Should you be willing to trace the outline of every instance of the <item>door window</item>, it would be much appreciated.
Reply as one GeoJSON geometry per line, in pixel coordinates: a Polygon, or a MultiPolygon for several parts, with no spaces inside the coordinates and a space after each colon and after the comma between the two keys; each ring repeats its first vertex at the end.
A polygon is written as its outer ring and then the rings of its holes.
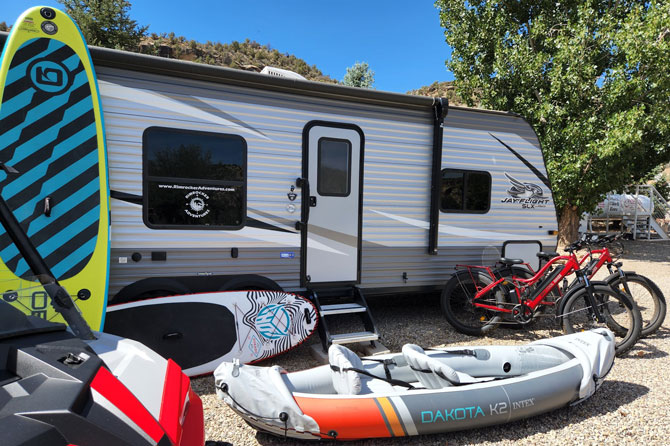
{"type": "Polygon", "coordinates": [[[320,138],[318,144],[318,157],[317,190],[318,194],[322,196],[332,196],[345,197],[350,194],[351,186],[351,142],[347,140],[327,138],[320,138]]]}

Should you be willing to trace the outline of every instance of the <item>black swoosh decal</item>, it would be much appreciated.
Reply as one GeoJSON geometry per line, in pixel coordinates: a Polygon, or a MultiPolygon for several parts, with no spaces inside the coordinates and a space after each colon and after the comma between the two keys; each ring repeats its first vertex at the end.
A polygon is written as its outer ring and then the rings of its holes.
{"type": "Polygon", "coordinates": [[[548,178],[543,174],[534,166],[527,160],[517,152],[508,145],[491,133],[489,132],[490,135],[506,148],[519,159],[522,163],[528,167],[547,188],[552,189],[548,178]]]}
{"type": "Polygon", "coordinates": [[[137,195],[119,191],[117,190],[110,190],[110,197],[113,198],[128,202],[133,204],[137,204],[142,205],[143,203],[143,198],[141,195],[137,195]]]}
{"type": "MultiPolygon", "coordinates": [[[[110,190],[110,197],[112,198],[121,200],[132,204],[141,205],[143,204],[143,197],[140,195],[132,194],[115,190],[110,190]]],[[[281,228],[273,225],[247,216],[245,226],[287,233],[294,233],[296,232],[281,228]]]]}

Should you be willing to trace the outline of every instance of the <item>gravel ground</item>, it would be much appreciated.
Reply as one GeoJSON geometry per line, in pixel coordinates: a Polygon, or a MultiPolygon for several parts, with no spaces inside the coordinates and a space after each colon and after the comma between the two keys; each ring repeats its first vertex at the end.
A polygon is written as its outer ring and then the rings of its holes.
{"type": "MultiPolygon", "coordinates": [[[[517,422],[475,430],[410,438],[380,439],[347,443],[351,445],[386,445],[391,446],[413,444],[432,445],[491,444],[538,445],[572,444],[597,445],[605,444],[670,445],[670,425],[667,420],[670,404],[670,392],[664,388],[670,381],[670,316],[658,331],[649,338],[641,339],[625,357],[617,358],[613,369],[597,393],[585,402],[572,408],[565,408],[517,422]]],[[[372,299],[370,303],[385,345],[392,351],[399,351],[404,343],[414,343],[424,346],[441,346],[499,344],[523,344],[533,340],[563,334],[559,329],[546,320],[534,325],[532,330],[499,328],[487,338],[472,338],[456,333],[441,315],[438,296],[412,296],[372,299]]],[[[212,376],[195,379],[192,384],[202,398],[205,409],[206,438],[213,445],[285,445],[299,443],[256,432],[215,396],[212,376]]],[[[626,252],[622,258],[626,270],[634,271],[653,279],[670,300],[670,241],[626,241],[626,252]]],[[[279,364],[290,372],[320,365],[310,354],[310,346],[320,342],[317,334],[308,341],[292,351],[271,360],[263,365],[279,364]]]]}

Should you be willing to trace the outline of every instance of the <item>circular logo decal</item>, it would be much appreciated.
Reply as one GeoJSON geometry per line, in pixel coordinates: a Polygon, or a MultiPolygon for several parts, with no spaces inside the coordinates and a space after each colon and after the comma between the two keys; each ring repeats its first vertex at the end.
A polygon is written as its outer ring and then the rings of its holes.
{"type": "Polygon", "coordinates": [[[264,338],[271,340],[279,339],[288,335],[288,331],[291,323],[291,319],[287,310],[281,305],[272,304],[266,306],[261,310],[256,318],[255,324],[258,331],[264,338]]]}
{"type": "Polygon", "coordinates": [[[186,207],[185,211],[187,215],[196,218],[201,218],[207,215],[210,211],[207,205],[208,195],[202,192],[194,191],[189,193],[185,196],[186,202],[186,207]]]}
{"type": "Polygon", "coordinates": [[[29,65],[27,73],[33,85],[37,90],[54,95],[62,93],[68,89],[72,81],[72,77],[68,69],[63,64],[43,58],[34,61],[29,65]]]}

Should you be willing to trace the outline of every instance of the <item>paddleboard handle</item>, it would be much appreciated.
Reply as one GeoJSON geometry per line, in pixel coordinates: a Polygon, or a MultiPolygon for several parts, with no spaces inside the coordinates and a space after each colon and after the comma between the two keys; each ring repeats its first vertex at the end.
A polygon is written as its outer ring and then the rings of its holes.
{"type": "MultiPolygon", "coordinates": [[[[51,303],[54,309],[63,316],[68,325],[76,335],[82,339],[89,340],[96,339],[92,331],[69,294],[57,281],[43,258],[36,249],[2,196],[0,194],[0,221],[8,234],[26,262],[39,281],[44,287],[51,299],[51,303]]],[[[0,162],[0,168],[8,174],[18,174],[17,170],[12,167],[0,162]]]]}

